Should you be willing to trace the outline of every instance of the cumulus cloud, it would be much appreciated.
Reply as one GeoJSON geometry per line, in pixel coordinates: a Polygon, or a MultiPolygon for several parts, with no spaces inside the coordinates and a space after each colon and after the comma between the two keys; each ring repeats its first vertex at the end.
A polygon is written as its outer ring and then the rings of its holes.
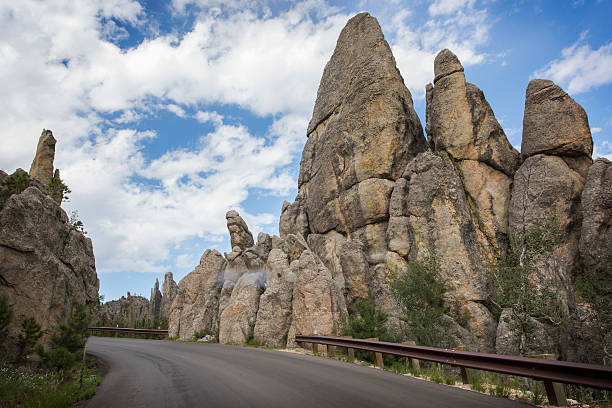
{"type": "Polygon", "coordinates": [[[560,84],[571,94],[577,94],[588,91],[593,88],[612,83],[612,43],[604,44],[597,49],[593,49],[590,44],[586,43],[588,32],[583,32],[578,40],[570,46],[562,50],[560,58],[552,61],[544,67],[534,73],[533,77],[548,78],[560,84]]]}
{"type": "MultiPolygon", "coordinates": [[[[147,36],[146,40],[122,50],[117,41],[126,39],[126,26],[143,27],[148,18],[137,0],[94,1],[24,0],[0,5],[0,74],[3,79],[3,97],[0,101],[0,118],[5,136],[0,147],[0,166],[7,171],[29,166],[36,147],[37,137],[43,128],[52,129],[58,139],[56,163],[73,192],[67,208],[77,208],[94,242],[99,272],[127,270],[161,272],[173,267],[169,258],[184,241],[194,237],[217,243],[226,237],[225,210],[238,209],[253,231],[275,232],[279,215],[244,207],[248,196],[286,196],[295,190],[298,169],[293,164],[305,141],[305,132],[325,63],[330,58],[339,33],[350,16],[320,0],[309,0],[293,4],[287,10],[272,14],[266,4],[247,0],[225,2],[214,0],[173,0],[174,12],[185,13],[197,7],[194,24],[184,33],[147,36]],[[140,128],[143,121],[162,109],[175,113],[177,119],[212,123],[213,131],[201,135],[189,149],[175,145],[153,156],[146,149],[160,138],[155,132],[140,128]],[[221,110],[228,106],[239,107],[271,124],[264,135],[256,134],[221,110]],[[24,35],[24,27],[36,27],[36,34],[24,35]]],[[[406,20],[411,12],[401,12],[383,25],[407,85],[417,97],[422,97],[424,85],[432,79],[433,56],[442,47],[451,47],[467,65],[484,60],[477,47],[487,40],[486,10],[476,9],[472,2],[438,2],[425,26],[411,30],[406,20]]],[[[189,258],[177,260],[183,267],[189,258]]]]}

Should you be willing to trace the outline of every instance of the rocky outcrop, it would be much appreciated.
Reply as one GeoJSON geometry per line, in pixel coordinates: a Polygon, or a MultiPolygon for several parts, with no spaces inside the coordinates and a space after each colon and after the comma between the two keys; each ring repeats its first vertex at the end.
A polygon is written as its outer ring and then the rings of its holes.
{"type": "Polygon", "coordinates": [[[41,136],[40,136],[35,157],[30,168],[30,176],[40,182],[44,186],[48,186],[54,176],[54,172],[53,165],[54,161],[56,140],[51,131],[43,129],[41,136]]]}
{"type": "Polygon", "coordinates": [[[252,338],[257,315],[257,311],[259,307],[259,300],[263,287],[263,281],[264,277],[261,271],[247,272],[240,277],[232,291],[228,306],[224,309],[220,315],[220,319],[219,342],[229,344],[241,344],[252,338]]]}
{"type": "Polygon", "coordinates": [[[164,277],[164,280],[162,288],[161,315],[162,317],[167,318],[169,317],[172,304],[178,292],[178,286],[174,280],[172,272],[167,272],[164,277]]]}
{"type": "Polygon", "coordinates": [[[603,157],[594,161],[589,170],[587,179],[581,197],[583,212],[580,241],[580,253],[583,265],[589,270],[597,271],[607,275],[608,279],[612,278],[612,163],[603,157]]]}
{"type": "Polygon", "coordinates": [[[136,327],[139,323],[152,321],[151,306],[149,300],[141,296],[132,296],[129,291],[126,298],[124,295],[120,299],[109,301],[103,304],[99,313],[99,324],[103,326],[136,327]]]}
{"type": "Polygon", "coordinates": [[[427,132],[431,146],[434,151],[444,151],[455,161],[456,171],[460,177],[471,205],[474,218],[478,228],[484,233],[491,245],[501,249],[505,243],[508,221],[507,209],[510,196],[510,187],[514,173],[517,169],[519,154],[509,143],[482,91],[474,85],[466,82],[463,68],[457,57],[450,51],[445,49],[438,54],[434,62],[434,86],[427,85],[427,132]]]}
{"type": "Polygon", "coordinates": [[[523,125],[523,135],[521,147],[521,153],[524,158],[539,154],[574,157],[584,157],[590,159],[593,149],[593,144],[587,116],[583,108],[558,86],[549,80],[535,79],[529,82],[526,93],[525,107],[523,125]]]}
{"type": "Polygon", "coordinates": [[[406,164],[417,153],[425,149],[426,145],[421,126],[413,107],[412,99],[396,66],[393,56],[376,20],[367,13],[362,13],[350,19],[340,35],[334,53],[325,68],[318,92],[312,118],[308,127],[308,139],[304,148],[300,169],[298,197],[302,198],[310,232],[322,234],[334,230],[348,236],[361,227],[388,219],[387,207],[394,180],[398,178],[406,164]]]}
{"type": "Polygon", "coordinates": [[[237,247],[243,249],[243,250],[250,247],[254,245],[253,237],[246,224],[244,220],[239,216],[238,212],[232,210],[227,212],[226,216],[227,222],[227,226],[230,232],[231,244],[232,249],[237,247]]]}
{"type": "Polygon", "coordinates": [[[149,315],[153,318],[161,316],[162,302],[162,295],[159,289],[159,282],[156,278],[155,286],[151,289],[151,293],[149,301],[149,315]]]}
{"type": "Polygon", "coordinates": [[[93,308],[97,303],[99,283],[95,267],[95,259],[91,240],[72,227],[65,212],[46,192],[39,181],[30,178],[21,170],[15,174],[22,174],[26,181],[26,189],[20,192],[2,192],[3,199],[0,208],[0,296],[7,296],[9,304],[14,312],[14,318],[9,328],[9,335],[4,353],[10,360],[17,356],[17,337],[21,330],[21,323],[24,318],[34,317],[46,333],[42,340],[44,344],[57,324],[65,321],[70,314],[72,298],[93,308]]]}
{"type": "Polygon", "coordinates": [[[169,318],[169,336],[185,339],[192,338],[196,332],[207,331],[214,334],[218,326],[219,302],[219,296],[223,279],[223,272],[227,262],[217,250],[206,250],[202,256],[199,265],[178,283],[178,292],[171,307],[169,318]]]}

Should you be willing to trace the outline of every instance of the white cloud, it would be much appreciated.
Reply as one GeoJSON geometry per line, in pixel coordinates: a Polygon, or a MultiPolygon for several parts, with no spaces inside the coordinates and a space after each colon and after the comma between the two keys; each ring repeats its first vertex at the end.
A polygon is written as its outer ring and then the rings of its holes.
{"type": "Polygon", "coordinates": [[[601,46],[597,50],[592,49],[590,44],[585,43],[588,32],[583,32],[578,40],[570,46],[562,50],[560,59],[553,60],[543,68],[534,73],[532,77],[545,78],[550,79],[564,87],[569,94],[576,94],[588,91],[593,88],[612,83],[612,42],[601,46]]]}
{"type": "Polygon", "coordinates": [[[594,134],[598,133],[602,131],[602,128],[596,127],[592,128],[591,129],[591,133],[594,134]]]}
{"type": "Polygon", "coordinates": [[[429,14],[433,16],[446,15],[454,13],[463,8],[467,6],[471,7],[474,3],[474,0],[436,0],[428,7],[429,14]]]}
{"type": "MultiPolygon", "coordinates": [[[[175,12],[184,12],[188,4],[198,3],[199,11],[194,26],[182,36],[173,34],[154,36],[127,50],[112,43],[126,36],[122,24],[143,25],[147,20],[138,1],[124,0],[101,1],[25,0],[0,4],[0,76],[3,80],[0,116],[3,126],[3,141],[0,145],[0,167],[10,172],[17,167],[29,168],[41,129],[52,129],[58,139],[56,164],[73,193],[66,207],[78,209],[94,244],[99,272],[126,270],[164,272],[173,265],[169,258],[178,244],[193,237],[217,242],[226,238],[225,211],[234,207],[248,221],[251,231],[275,232],[280,211],[273,214],[244,207],[249,194],[283,196],[296,188],[297,168],[290,165],[302,148],[319,81],[340,32],[349,17],[320,0],[303,1],[275,17],[263,8],[253,13],[252,1],[174,0],[175,12]],[[180,118],[213,123],[213,132],[202,135],[197,145],[189,150],[174,147],[156,157],[147,157],[146,148],[158,135],[133,129],[135,125],[161,109],[168,109],[180,118]],[[274,118],[265,138],[238,124],[229,124],[219,112],[226,105],[237,105],[257,115],[274,118]]],[[[407,85],[417,97],[422,97],[424,85],[432,79],[433,58],[440,48],[449,47],[468,65],[484,60],[478,48],[488,37],[487,13],[467,2],[452,15],[438,14],[421,28],[411,31],[405,21],[410,12],[400,13],[385,29],[407,85]]]]}
{"type": "Polygon", "coordinates": [[[433,61],[438,52],[447,47],[456,54],[464,66],[474,65],[485,61],[485,55],[479,51],[480,47],[488,41],[491,24],[491,20],[486,9],[479,9],[474,7],[473,1],[452,1],[438,1],[430,6],[431,19],[420,25],[409,24],[407,20],[411,15],[410,10],[403,10],[395,14],[388,28],[393,37],[390,43],[394,55],[405,82],[414,97],[421,99],[425,93],[425,85],[433,80],[433,61]],[[447,13],[441,11],[453,9],[447,13]]]}
{"type": "Polygon", "coordinates": [[[595,159],[601,157],[605,158],[612,161],[612,142],[605,140],[598,141],[594,141],[593,152],[593,158],[595,159]]]}
{"type": "Polygon", "coordinates": [[[215,111],[198,111],[194,116],[196,120],[197,120],[201,123],[205,123],[210,122],[217,126],[221,125],[224,117],[215,111]]]}

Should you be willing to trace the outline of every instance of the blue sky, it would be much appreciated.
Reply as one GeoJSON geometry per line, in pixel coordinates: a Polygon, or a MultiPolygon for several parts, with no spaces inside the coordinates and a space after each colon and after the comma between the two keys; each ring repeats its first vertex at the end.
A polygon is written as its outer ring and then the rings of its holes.
{"type": "Polygon", "coordinates": [[[19,0],[0,0],[0,120],[3,125],[0,147],[0,168],[12,173],[18,167],[29,169],[42,128],[52,129],[57,139],[56,165],[73,192],[64,209],[77,211],[93,241],[101,292],[109,301],[129,291],[147,296],[155,280],[172,270],[177,281],[194,268],[206,248],[230,251],[224,215],[229,208],[239,210],[253,232],[277,233],[282,200],[294,200],[299,162],[321,74],[332,53],[340,31],[350,16],[365,10],[378,18],[424,126],[424,86],[433,79],[433,58],[441,48],[451,48],[463,62],[467,80],[481,87],[512,144],[520,149],[525,90],[530,78],[551,78],[583,106],[588,114],[595,145],[595,156],[612,157],[612,30],[609,24],[612,8],[611,1],[394,0],[384,1],[179,0],[165,1],[141,0],[19,0]]]}

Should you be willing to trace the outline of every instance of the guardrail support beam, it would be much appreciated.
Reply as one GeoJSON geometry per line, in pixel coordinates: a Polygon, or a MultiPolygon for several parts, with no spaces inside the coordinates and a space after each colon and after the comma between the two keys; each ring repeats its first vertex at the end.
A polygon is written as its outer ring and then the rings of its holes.
{"type": "MultiPolygon", "coordinates": [[[[382,355],[382,353],[378,352],[374,352],[375,362],[376,366],[380,368],[384,368],[384,363],[382,355]]],[[[371,340],[378,341],[379,339],[375,337],[373,338],[366,338],[366,340],[371,340]]]]}
{"type": "MultiPolygon", "coordinates": [[[[346,347],[347,353],[348,358],[351,362],[355,360],[355,356],[354,349],[349,347],[346,347]]],[[[342,338],[346,338],[350,339],[353,337],[349,336],[341,336],[342,338]]]]}
{"type": "MultiPolygon", "coordinates": [[[[411,358],[407,358],[408,365],[409,369],[413,372],[417,372],[420,371],[420,363],[418,359],[411,358]]],[[[406,342],[401,343],[403,344],[412,345],[412,346],[416,345],[416,341],[408,341],[406,342]]]]}
{"type": "MultiPolygon", "coordinates": [[[[549,381],[543,381],[549,403],[550,405],[559,406],[568,406],[567,399],[564,386],[560,383],[549,381]]],[[[556,355],[552,354],[539,354],[535,355],[530,355],[529,358],[536,358],[550,360],[557,360],[556,355]]]]}
{"type": "MultiPolygon", "coordinates": [[[[460,367],[460,371],[463,384],[471,384],[473,383],[473,379],[474,373],[472,369],[469,369],[464,367],[460,367]]],[[[457,347],[451,349],[453,350],[464,351],[468,351],[466,346],[459,346],[457,347]]]]}
{"type": "Polygon", "coordinates": [[[327,348],[327,356],[333,358],[335,355],[335,346],[328,345],[327,348]]]}

